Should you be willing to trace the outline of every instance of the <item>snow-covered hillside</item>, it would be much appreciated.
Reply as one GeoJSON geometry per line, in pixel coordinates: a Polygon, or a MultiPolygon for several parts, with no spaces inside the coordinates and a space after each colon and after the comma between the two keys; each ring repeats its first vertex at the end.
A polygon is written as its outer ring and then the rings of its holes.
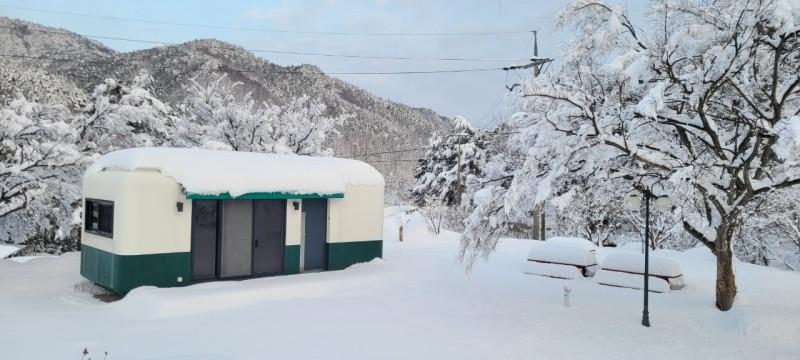
{"type": "Polygon", "coordinates": [[[376,96],[360,88],[334,77],[326,75],[316,66],[307,64],[286,67],[274,64],[236,45],[212,39],[199,40],[177,45],[163,46],[127,53],[116,52],[100,43],[68,31],[44,26],[29,22],[0,16],[0,27],[7,27],[0,34],[0,52],[14,56],[0,58],[0,104],[13,99],[18,90],[30,100],[55,102],[72,107],[80,106],[97,85],[110,77],[127,84],[143,70],[147,70],[154,78],[152,94],[177,110],[185,99],[190,89],[190,79],[227,74],[230,80],[242,83],[236,90],[238,97],[250,93],[258,105],[264,102],[284,106],[303,94],[324,104],[332,115],[348,115],[349,119],[338,128],[341,136],[330,137],[327,142],[337,155],[378,154],[358,157],[372,163],[386,178],[392,196],[409,190],[414,162],[389,162],[390,159],[403,159],[412,153],[385,153],[392,150],[417,148],[424,145],[433,132],[450,132],[448,119],[429,109],[412,107],[376,96]],[[54,58],[69,61],[49,61],[54,58]]]}
{"type": "MultiPolygon", "coordinates": [[[[684,253],[664,251],[659,254],[679,262],[686,275],[686,289],[650,296],[652,328],[641,327],[641,291],[600,286],[589,279],[567,281],[523,274],[521,270],[532,241],[505,239],[487,262],[479,262],[470,274],[456,261],[457,233],[445,232],[438,239],[425,230],[423,220],[398,208],[387,208],[385,258],[340,271],[212,283],[169,289],[139,288],[120,301],[108,304],[91,297],[88,284],[78,275],[79,253],[70,253],[59,257],[34,259],[24,263],[0,259],[0,348],[5,359],[43,359],[78,358],[85,347],[92,358],[127,359],[263,359],[267,358],[428,359],[647,358],[651,359],[740,358],[796,358],[800,347],[800,274],[737,262],[740,295],[733,310],[721,313],[714,306],[714,259],[702,247],[684,253]],[[571,285],[571,307],[562,306],[563,286],[571,285]],[[397,242],[397,226],[404,224],[405,242],[397,242]]],[[[601,249],[599,259],[611,252],[630,250],[601,249]]]]}

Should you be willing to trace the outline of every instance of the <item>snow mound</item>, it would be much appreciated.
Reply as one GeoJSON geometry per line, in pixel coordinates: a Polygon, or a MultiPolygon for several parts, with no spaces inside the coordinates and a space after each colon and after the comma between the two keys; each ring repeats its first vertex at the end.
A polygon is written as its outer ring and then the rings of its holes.
{"type": "Polygon", "coordinates": [[[138,170],[155,170],[176,180],[189,193],[216,195],[227,193],[234,197],[249,193],[266,192],[283,192],[293,194],[318,194],[323,195],[343,193],[347,185],[384,185],[383,176],[370,165],[356,160],[327,157],[302,156],[185,148],[132,148],[109,153],[101,157],[86,170],[85,177],[109,170],[133,171],[138,170]]]}
{"type": "Polygon", "coordinates": [[[543,263],[532,261],[527,261],[523,266],[523,272],[527,274],[538,275],[556,278],[567,279],[574,279],[582,277],[582,275],[578,267],[570,265],[553,264],[549,263],[543,263]]]}
{"type": "Polygon", "coordinates": [[[11,245],[0,244],[0,259],[3,259],[12,255],[19,251],[20,249],[19,247],[11,245]]]}
{"type": "MultiPolygon", "coordinates": [[[[594,277],[596,283],[603,285],[627,288],[636,289],[642,289],[644,280],[643,275],[616,271],[610,271],[602,268],[594,277]]],[[[652,292],[664,293],[669,292],[671,288],[669,283],[665,279],[653,276],[650,276],[648,289],[652,292]]]]}

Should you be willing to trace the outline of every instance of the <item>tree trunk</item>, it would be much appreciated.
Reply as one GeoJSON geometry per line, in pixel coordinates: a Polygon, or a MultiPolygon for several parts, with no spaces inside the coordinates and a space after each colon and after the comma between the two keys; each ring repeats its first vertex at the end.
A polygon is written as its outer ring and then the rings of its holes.
{"type": "Polygon", "coordinates": [[[716,285],[716,306],[719,310],[726,311],[732,309],[737,291],[735,281],[735,277],[733,265],[733,258],[731,246],[731,242],[733,234],[733,227],[723,222],[718,229],[716,243],[717,274],[716,285]]]}

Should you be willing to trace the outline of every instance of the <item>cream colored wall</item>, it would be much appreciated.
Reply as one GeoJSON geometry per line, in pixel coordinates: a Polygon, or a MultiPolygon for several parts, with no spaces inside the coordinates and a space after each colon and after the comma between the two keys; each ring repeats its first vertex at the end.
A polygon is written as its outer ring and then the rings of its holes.
{"type": "Polygon", "coordinates": [[[288,199],[286,206],[286,245],[301,245],[301,221],[302,213],[301,209],[295,210],[292,204],[293,202],[297,202],[302,205],[302,200],[296,199],[288,199]]]}
{"type": "MultiPolygon", "coordinates": [[[[128,172],[103,172],[87,178],[83,178],[83,185],[84,205],[86,198],[92,198],[113,201],[115,204],[114,214],[115,218],[114,227],[114,234],[118,233],[118,225],[116,220],[120,213],[119,206],[120,203],[119,198],[121,194],[118,184],[122,183],[127,176],[128,172]]],[[[113,240],[108,238],[85,232],[83,225],[81,228],[82,234],[81,243],[108,252],[113,252],[113,240]]]]}
{"type": "MultiPolygon", "coordinates": [[[[83,232],[82,240],[86,245],[121,255],[131,255],[178,252],[189,252],[191,245],[191,200],[186,200],[179,185],[173,180],[155,171],[104,171],[84,179],[83,187],[84,197],[114,201],[114,233],[111,239],[83,232]],[[184,202],[183,212],[177,212],[176,202],[184,202]]],[[[347,186],[344,199],[329,199],[328,212],[328,243],[381,240],[383,236],[383,186],[347,186]]],[[[292,201],[303,201],[288,199],[286,206],[286,245],[301,245],[301,211],[293,208],[292,201]]]]}
{"type": "Polygon", "coordinates": [[[179,185],[173,180],[155,171],[139,171],[130,172],[122,171],[105,171],[84,179],[83,189],[85,198],[92,198],[114,201],[114,229],[113,240],[84,232],[83,240],[87,245],[122,255],[131,255],[178,252],[189,252],[191,244],[191,201],[186,200],[179,185]],[[183,212],[177,212],[176,202],[184,202],[183,212]]]}
{"type": "Polygon", "coordinates": [[[383,186],[356,186],[348,185],[343,199],[329,199],[328,212],[329,219],[328,224],[328,243],[383,240],[383,198],[384,190],[383,186]]]}

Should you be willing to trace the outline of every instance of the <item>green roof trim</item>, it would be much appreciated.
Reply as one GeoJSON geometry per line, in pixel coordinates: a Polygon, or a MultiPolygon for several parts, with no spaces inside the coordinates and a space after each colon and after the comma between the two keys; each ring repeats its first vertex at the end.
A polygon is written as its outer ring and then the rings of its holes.
{"type": "Polygon", "coordinates": [[[218,194],[209,194],[187,193],[186,198],[192,200],[221,200],[244,199],[312,199],[335,198],[344,198],[344,193],[321,194],[315,193],[304,193],[270,192],[264,192],[248,193],[235,197],[231,196],[229,192],[226,192],[218,194]]]}

